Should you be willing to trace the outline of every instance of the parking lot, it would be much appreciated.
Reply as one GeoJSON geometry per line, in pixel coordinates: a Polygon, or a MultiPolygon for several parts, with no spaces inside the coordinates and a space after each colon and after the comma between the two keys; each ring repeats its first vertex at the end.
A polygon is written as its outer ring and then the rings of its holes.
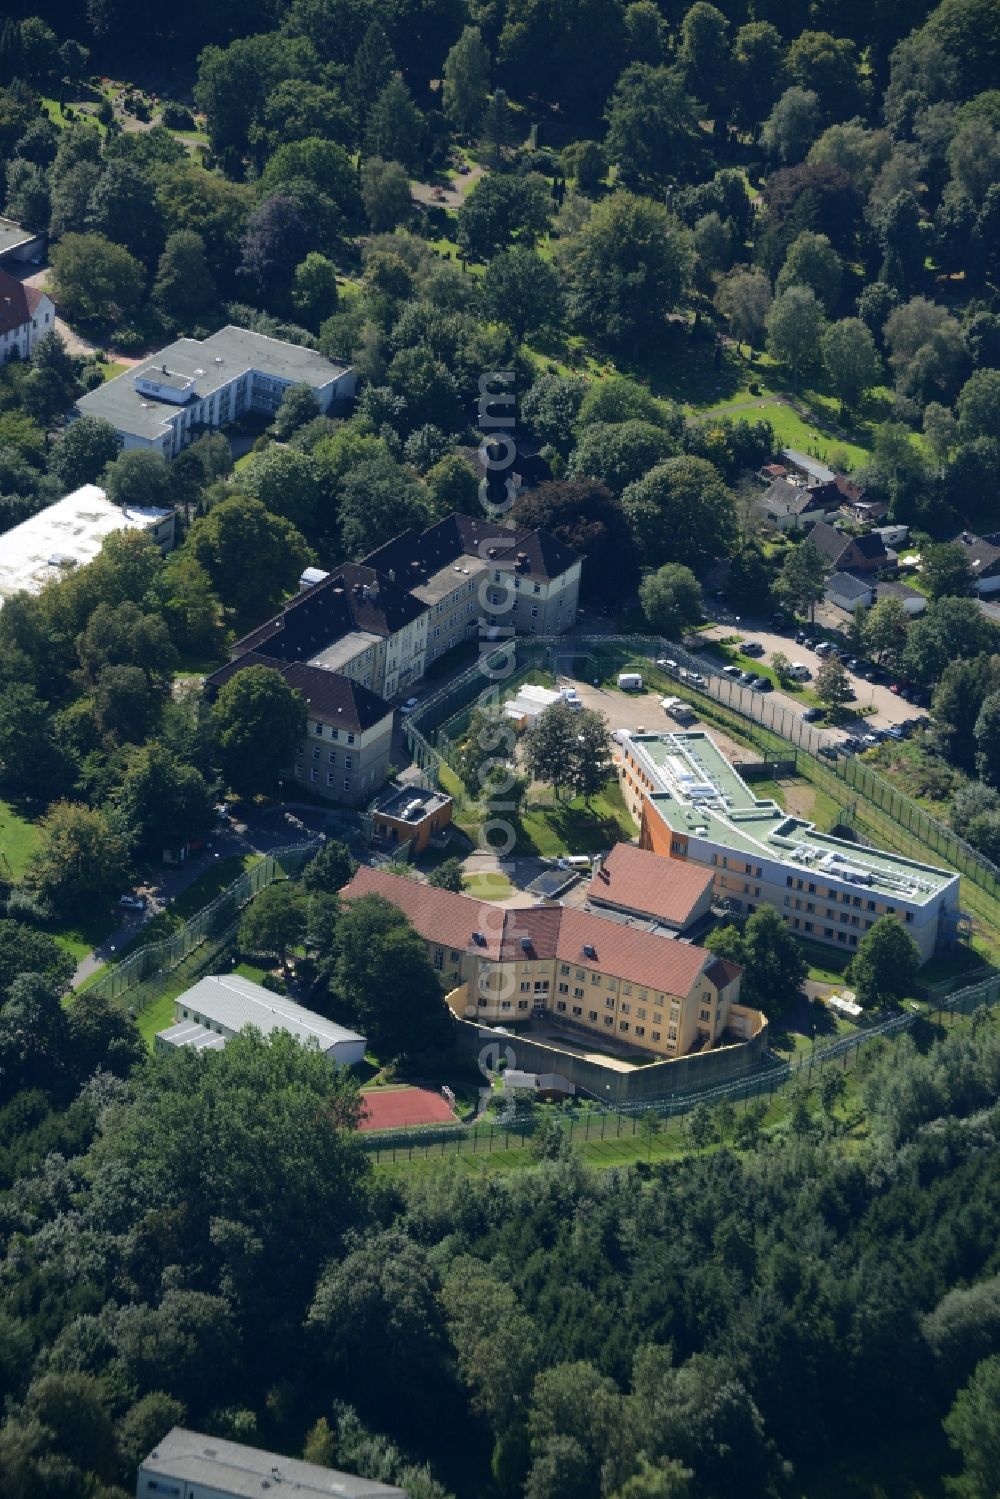
{"type": "MultiPolygon", "coordinates": [[[[858,675],[848,672],[856,697],[855,705],[848,704],[845,711],[850,715],[852,706],[871,708],[871,712],[854,716],[839,730],[831,729],[831,733],[840,738],[864,734],[874,728],[887,729],[907,720],[919,717],[925,710],[891,692],[889,681],[871,683],[858,675]]],[[[796,644],[793,633],[780,633],[764,623],[741,618],[738,628],[734,623],[719,623],[704,632],[705,639],[727,639],[738,633],[746,641],[758,642],[763,648],[762,663],[769,664],[774,654],[780,652],[793,662],[800,662],[808,668],[814,681],[823,657],[803,644],[796,644]]],[[[778,689],[771,695],[774,701],[800,717],[804,707],[794,696],[778,689]]],[[[713,662],[714,669],[718,670],[718,662],[713,662]]]]}

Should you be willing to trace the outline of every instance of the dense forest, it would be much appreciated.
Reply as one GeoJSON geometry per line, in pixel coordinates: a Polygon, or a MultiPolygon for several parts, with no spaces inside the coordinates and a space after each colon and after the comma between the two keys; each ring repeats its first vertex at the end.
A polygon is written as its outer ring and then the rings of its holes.
{"type": "MultiPolygon", "coordinates": [[[[915,622],[891,599],[853,622],[855,648],[933,695],[933,725],[906,774],[980,851],[1000,857],[1000,627],[978,608],[958,532],[996,532],[1000,437],[1000,2],[699,0],[187,0],[147,10],[121,0],[15,0],[0,19],[0,213],[48,236],[52,297],[86,352],[69,354],[57,334],[0,371],[0,536],[79,484],[100,482],[115,503],[174,507],[180,545],[166,560],[141,535],[114,536],[91,565],[0,609],[0,793],[29,815],[39,839],[16,877],[0,859],[0,1489],[10,1499],[119,1499],[143,1454],[176,1421],[402,1484],[414,1499],[820,1499],[1000,1495],[999,1031],[992,1018],[867,1049],[849,1113],[834,1090],[766,1132],[752,1109],[667,1164],[590,1172],[553,1131],[539,1130],[530,1169],[494,1175],[377,1172],[357,1142],[358,1088],[290,1041],[241,1037],[216,1054],[148,1055],[128,1015],[85,992],[60,1003],[75,966],[52,934],[100,909],[168,844],[206,836],[217,796],[270,797],[304,730],[303,701],[266,668],[237,675],[212,704],[178,687],[294,592],[302,567],[359,558],[406,528],[479,506],[477,402],[484,372],[512,371],[519,433],[547,478],[518,496],[513,520],[547,528],[584,554],[583,604],[674,637],[701,612],[705,572],[721,560],[729,605],[809,613],[826,581],[814,550],[760,534],[752,476],[788,441],[813,448],[912,531],[929,606],[915,622]],[[362,388],[350,417],[322,418],[308,388],[289,391],[274,421],[228,434],[202,437],[172,462],[119,448],[113,427],[67,411],[127,359],[232,321],[354,363],[362,388]]],[[[389,1046],[413,1045],[442,1006],[413,933],[345,924],[316,878],[292,916],[313,943],[331,1009],[345,1000],[389,1046]],[[412,1009],[385,1005],[409,970],[412,1009]]],[[[274,919],[284,895],[269,896],[246,920],[274,919]]]]}
{"type": "Polygon", "coordinates": [[[289,1039],[239,1038],[219,1054],[157,1056],[124,1080],[102,1070],[66,1108],[29,1087],[0,1112],[4,1198],[0,1209],[4,1423],[0,1433],[2,1491],[16,1499],[118,1494],[139,1457],[175,1420],[403,1482],[415,1499],[524,1493],[530,1499],[862,1493],[861,1473],[877,1472],[889,1493],[936,1493],[941,1467],[966,1473],[959,1491],[972,1498],[996,1494],[1000,1315],[997,1118],[1000,1048],[996,1023],[984,1015],[923,1051],[907,1039],[867,1058],[861,1091],[867,1140],[845,1142],[845,1116],[798,1114],[778,1136],[741,1131],[742,1150],[697,1150],[673,1166],[589,1173],[566,1148],[563,1132],[539,1133],[534,1170],[474,1179],[445,1169],[415,1180],[374,1176],[350,1129],[359,1105],[355,1088],[289,1039]]]}

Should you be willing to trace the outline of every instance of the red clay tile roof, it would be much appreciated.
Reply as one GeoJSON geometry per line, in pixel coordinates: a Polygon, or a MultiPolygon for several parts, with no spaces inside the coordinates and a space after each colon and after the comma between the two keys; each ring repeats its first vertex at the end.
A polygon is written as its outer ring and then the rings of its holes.
{"type": "Polygon", "coordinates": [[[712,884],[712,871],[681,859],[665,857],[630,844],[620,843],[614,846],[589,884],[588,895],[589,900],[652,917],[682,930],[688,923],[697,905],[712,884]]]}
{"type": "Polygon", "coordinates": [[[0,269],[0,334],[4,334],[29,322],[41,299],[41,293],[34,288],[27,288],[6,272],[0,269]]]}
{"type": "Polygon", "coordinates": [[[684,998],[709,963],[717,962],[704,949],[644,931],[593,914],[559,906],[508,909],[386,872],[362,866],[339,894],[348,901],[376,894],[400,908],[423,939],[454,950],[469,951],[489,960],[552,959],[684,998]]]}

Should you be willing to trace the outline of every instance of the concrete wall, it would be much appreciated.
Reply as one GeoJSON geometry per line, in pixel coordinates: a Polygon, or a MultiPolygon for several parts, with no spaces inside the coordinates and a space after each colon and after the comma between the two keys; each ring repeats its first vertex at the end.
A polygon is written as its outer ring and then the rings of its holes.
{"type": "Polygon", "coordinates": [[[710,1087],[750,1075],[761,1066],[766,1052],[768,1030],[766,1021],[751,1040],[698,1054],[621,1070],[579,1056],[571,1052],[512,1034],[493,1032],[465,1020],[456,1020],[460,1047],[495,1070],[497,1058],[507,1055],[507,1066],[530,1072],[559,1072],[578,1088],[594,1097],[621,1104],[657,1099],[710,1087]]]}

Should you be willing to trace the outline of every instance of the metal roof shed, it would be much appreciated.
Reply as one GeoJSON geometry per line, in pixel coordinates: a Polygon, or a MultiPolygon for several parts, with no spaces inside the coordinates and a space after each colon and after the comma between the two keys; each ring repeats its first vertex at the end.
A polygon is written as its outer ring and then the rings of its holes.
{"type": "Polygon", "coordinates": [[[315,1042],[327,1058],[340,1065],[351,1066],[363,1061],[366,1043],[364,1037],[320,1015],[237,974],[206,976],[175,1000],[175,1024],[156,1036],[161,1046],[192,1045],[204,1050],[208,1044],[205,1032],[213,1033],[224,1042],[251,1025],[267,1037],[275,1031],[286,1031],[304,1044],[315,1042]]]}

